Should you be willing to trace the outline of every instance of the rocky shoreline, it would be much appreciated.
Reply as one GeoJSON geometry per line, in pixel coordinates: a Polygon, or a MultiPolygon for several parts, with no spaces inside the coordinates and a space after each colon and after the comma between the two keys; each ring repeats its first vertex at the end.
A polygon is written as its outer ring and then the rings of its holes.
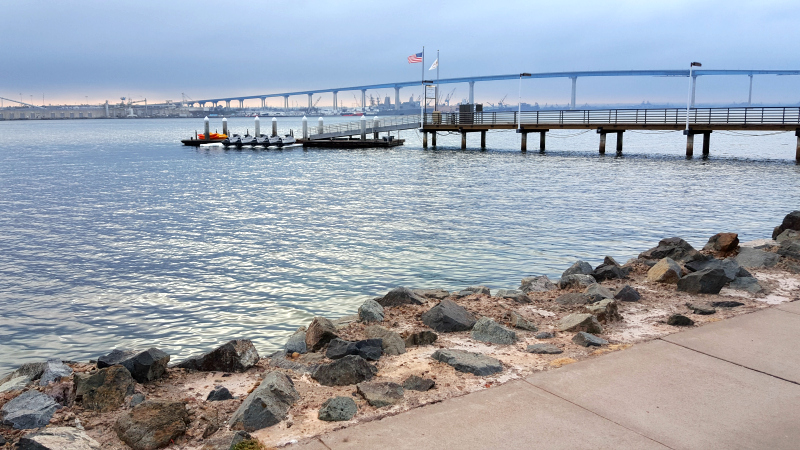
{"type": "Polygon", "coordinates": [[[596,268],[580,260],[565,270],[558,281],[542,276],[527,277],[516,288],[493,290],[486,286],[472,286],[459,290],[395,288],[380,297],[365,301],[354,315],[331,320],[319,316],[288,338],[283,350],[263,358],[248,339],[233,340],[205,353],[171,365],[169,355],[158,349],[114,350],[87,363],[56,360],[25,364],[0,379],[0,448],[41,449],[240,449],[280,447],[342,427],[373,420],[452,397],[495,386],[542,370],[551,370],[580,360],[626,349],[631,344],[800,298],[800,210],[788,214],[769,239],[740,244],[736,233],[714,234],[700,251],[680,238],[669,238],[622,265],[609,256],[596,268]]]}

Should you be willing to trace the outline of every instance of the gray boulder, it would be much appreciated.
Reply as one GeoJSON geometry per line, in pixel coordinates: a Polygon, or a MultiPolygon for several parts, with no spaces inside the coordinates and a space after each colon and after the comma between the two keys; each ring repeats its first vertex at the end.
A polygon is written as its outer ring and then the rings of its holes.
{"type": "Polygon", "coordinates": [[[141,352],[130,350],[115,350],[108,354],[98,358],[97,367],[102,368],[109,367],[116,364],[122,365],[130,372],[132,377],[139,383],[145,383],[160,378],[166,371],[170,358],[168,354],[156,348],[152,348],[141,352]]]}
{"type": "Polygon", "coordinates": [[[590,286],[585,289],[584,294],[591,296],[591,302],[597,302],[604,299],[610,299],[615,297],[612,291],[598,283],[590,286]]]}
{"type": "Polygon", "coordinates": [[[591,333],[602,333],[603,329],[595,316],[587,313],[574,313],[576,314],[571,314],[563,318],[558,322],[556,324],[556,331],[585,331],[591,333]]]}
{"type": "Polygon", "coordinates": [[[301,327],[294,333],[289,338],[284,346],[284,351],[290,355],[294,353],[303,354],[307,353],[306,334],[306,327],[301,327]]]}
{"type": "Polygon", "coordinates": [[[149,400],[142,403],[119,416],[113,427],[119,439],[125,443],[134,450],[153,450],[167,446],[172,441],[183,435],[191,421],[184,402],[162,401],[149,400]]]}
{"type": "Polygon", "coordinates": [[[763,288],[760,284],[756,278],[751,276],[752,277],[738,277],[730,283],[729,287],[736,290],[741,290],[746,291],[752,293],[758,293],[763,291],[763,288]]]}
{"type": "Polygon", "coordinates": [[[526,294],[519,290],[514,290],[500,289],[496,292],[494,297],[498,298],[509,299],[514,301],[518,303],[531,303],[530,298],[526,294]]]}
{"type": "Polygon", "coordinates": [[[694,325],[694,321],[687,317],[683,315],[679,314],[673,314],[668,318],[667,323],[668,325],[679,326],[690,326],[694,325]]]}
{"type": "Polygon", "coordinates": [[[555,302],[561,305],[568,306],[584,305],[591,302],[595,297],[582,293],[566,293],[556,298],[555,302]]]}
{"type": "Polygon", "coordinates": [[[26,363],[22,365],[14,371],[8,374],[1,379],[0,380],[0,386],[15,378],[24,377],[28,378],[31,381],[38,380],[44,372],[47,362],[36,362],[34,363],[26,363]]]}
{"type": "Polygon", "coordinates": [[[424,378],[414,375],[407,378],[403,383],[403,388],[406,390],[411,390],[423,392],[427,391],[431,389],[435,386],[435,382],[431,379],[424,378]]]}
{"type": "Polygon", "coordinates": [[[378,325],[370,325],[364,331],[368,340],[380,339],[383,353],[388,356],[393,356],[402,354],[406,352],[404,339],[397,333],[378,325]]]}
{"type": "Polygon", "coordinates": [[[796,210],[786,215],[783,220],[780,226],[776,227],[773,232],[772,238],[775,239],[779,236],[786,230],[791,230],[800,231],[800,210],[796,210]]]}
{"type": "Polygon", "coordinates": [[[325,356],[318,353],[309,353],[301,355],[296,359],[289,357],[284,351],[279,351],[269,356],[269,367],[291,370],[300,374],[307,373],[311,375],[322,362],[325,356]]]}
{"type": "Polygon", "coordinates": [[[29,390],[11,400],[0,409],[0,416],[2,416],[2,423],[17,429],[30,429],[43,427],[47,425],[55,412],[60,407],[50,396],[34,390],[29,390]]]}
{"type": "Polygon", "coordinates": [[[557,286],[549,280],[548,276],[534,276],[530,277],[522,278],[519,290],[526,294],[533,292],[546,292],[557,289],[557,286]]]}
{"type": "Polygon", "coordinates": [[[615,279],[622,279],[628,277],[629,269],[621,267],[612,257],[606,256],[603,263],[593,270],[591,274],[596,280],[598,282],[615,279]]]}
{"type": "Polygon", "coordinates": [[[753,248],[741,247],[739,253],[735,258],[735,261],[741,266],[745,268],[768,268],[777,264],[780,259],[780,255],[753,248]]]}
{"type": "Polygon", "coordinates": [[[800,231],[792,230],[785,230],[780,234],[775,239],[779,244],[786,240],[800,240],[800,231]]]}
{"type": "Polygon", "coordinates": [[[432,358],[436,360],[447,364],[451,366],[456,370],[462,372],[471,373],[478,376],[485,376],[501,372],[503,369],[500,361],[482,354],[458,350],[440,349],[433,353],[432,358]]]}
{"type": "Polygon", "coordinates": [[[454,298],[461,298],[473,295],[475,295],[476,294],[472,291],[466,290],[460,290],[462,291],[458,291],[451,293],[451,297],[454,298]]]}
{"type": "Polygon", "coordinates": [[[573,337],[572,341],[577,344],[585,347],[594,346],[601,346],[609,343],[608,341],[586,332],[579,332],[573,337]]]}
{"type": "Polygon", "coordinates": [[[229,400],[234,398],[233,396],[227,388],[223,386],[217,386],[208,394],[206,401],[220,401],[229,400]]]}
{"type": "Polygon", "coordinates": [[[641,297],[638,291],[630,286],[629,285],[625,285],[614,295],[614,299],[625,302],[633,302],[640,301],[641,297]]]}
{"type": "Polygon", "coordinates": [[[383,352],[382,347],[382,339],[371,339],[356,341],[347,341],[337,338],[329,343],[326,353],[326,357],[330,359],[339,359],[345,356],[352,355],[357,355],[369,361],[375,361],[379,360],[383,352]]]}
{"type": "Polygon", "coordinates": [[[321,384],[327,386],[342,386],[351,385],[370,380],[377,373],[377,369],[359,356],[353,355],[349,355],[327,364],[322,364],[315,369],[311,376],[315,380],[321,384]]]}
{"type": "Polygon", "coordinates": [[[339,396],[326,400],[318,412],[318,419],[325,421],[347,421],[352,419],[357,412],[357,406],[355,402],[352,398],[339,396]]]}
{"type": "Polygon", "coordinates": [[[725,273],[725,275],[729,282],[734,280],[743,269],[733,258],[729,258],[722,260],[712,258],[705,261],[696,261],[688,263],[685,266],[688,271],[693,272],[708,269],[722,269],[725,273]]]}
{"type": "Polygon", "coordinates": [[[605,299],[598,302],[584,307],[584,311],[595,316],[599,322],[606,323],[617,321],[622,319],[618,311],[618,305],[614,299],[605,299]]]}
{"type": "Polygon", "coordinates": [[[415,346],[430,345],[434,343],[438,339],[438,335],[436,333],[429,330],[423,330],[425,331],[416,332],[409,335],[404,339],[405,344],[406,348],[408,347],[415,346]]]}
{"type": "Polygon", "coordinates": [[[98,450],[102,449],[101,445],[95,440],[90,437],[82,430],[71,427],[48,427],[41,430],[27,434],[20,439],[17,449],[20,450],[98,450]]]}
{"type": "Polygon", "coordinates": [[[539,343],[541,344],[528,345],[526,349],[527,352],[537,354],[558,354],[563,353],[563,350],[555,345],[547,343],[539,343]]]}
{"type": "Polygon", "coordinates": [[[515,332],[500,325],[490,318],[486,317],[482,317],[474,325],[471,332],[471,337],[476,340],[489,343],[508,345],[515,343],[518,340],[515,332]]]}
{"type": "Polygon", "coordinates": [[[90,374],[76,374],[73,379],[76,396],[83,408],[103,412],[111,411],[124,404],[125,397],[134,394],[135,382],[130,373],[124,366],[114,365],[90,374]]]}
{"type": "Polygon", "coordinates": [[[382,322],[384,318],[384,309],[382,305],[374,300],[367,300],[358,308],[358,313],[359,321],[364,323],[377,322],[382,322]]]}
{"type": "Polygon", "coordinates": [[[136,406],[136,405],[140,404],[146,400],[145,395],[141,393],[135,393],[135,394],[131,396],[131,399],[128,405],[131,408],[136,406]]]}
{"type": "Polygon", "coordinates": [[[59,359],[51,359],[47,361],[45,369],[40,379],[39,386],[45,386],[50,383],[55,382],[72,375],[73,371],[70,367],[66,365],[59,359]]]}
{"type": "Polygon", "coordinates": [[[570,275],[578,274],[581,275],[587,275],[591,274],[593,270],[592,266],[588,263],[582,260],[578,260],[571,266],[563,272],[561,277],[562,279],[570,275]]]}
{"type": "Polygon", "coordinates": [[[229,421],[230,428],[250,432],[272,426],[277,424],[287,417],[287,413],[291,406],[301,398],[295,389],[292,380],[280,372],[274,371],[267,374],[259,386],[252,392],[248,396],[231,417],[229,421]]]}
{"type": "Polygon", "coordinates": [[[732,308],[739,307],[745,305],[742,302],[726,300],[727,301],[721,301],[711,302],[711,306],[717,308],[732,308]]]}
{"type": "Polygon", "coordinates": [[[442,289],[414,289],[412,292],[417,295],[425,298],[432,299],[441,300],[446,298],[450,296],[450,292],[446,290],[442,289]]]}
{"type": "Polygon", "coordinates": [[[425,299],[422,297],[416,294],[410,289],[403,287],[396,287],[388,292],[384,297],[377,299],[377,303],[384,307],[406,305],[406,304],[415,305],[420,305],[425,303],[425,299]]]}
{"type": "Polygon", "coordinates": [[[778,254],[785,257],[797,259],[800,259],[800,240],[784,240],[781,244],[777,251],[778,254]]]}
{"type": "Polygon", "coordinates": [[[428,311],[422,314],[421,318],[424,324],[438,332],[453,332],[470,330],[476,322],[475,317],[464,308],[451,300],[445,299],[428,311]]]}
{"type": "Polygon", "coordinates": [[[237,340],[232,340],[221,346],[209,352],[202,355],[190,358],[178,364],[177,367],[199,371],[243,372],[254,366],[259,361],[259,356],[257,351],[251,341],[247,339],[241,339],[237,340]]]}
{"type": "Polygon", "coordinates": [[[705,269],[690,274],[680,279],[677,284],[677,290],[691,293],[718,294],[728,281],[724,271],[721,269],[705,269]]]}
{"type": "Polygon", "coordinates": [[[688,303],[687,301],[686,305],[693,313],[701,315],[710,315],[716,313],[716,309],[710,305],[706,303],[688,303]]]}
{"type": "Polygon", "coordinates": [[[661,240],[657,246],[646,251],[640,254],[638,258],[652,260],[660,260],[667,257],[677,262],[690,262],[690,261],[707,259],[708,257],[700,253],[684,240],[678,237],[674,237],[661,240]]]}
{"type": "Polygon", "coordinates": [[[516,312],[514,311],[509,311],[505,316],[505,318],[511,326],[515,328],[533,332],[538,331],[538,327],[533,323],[529,321],[516,312]]]}
{"type": "Polygon", "coordinates": [[[597,282],[595,278],[591,275],[578,274],[574,274],[563,277],[559,280],[559,289],[568,289],[575,288],[584,289],[597,282]]]}
{"type": "Polygon", "coordinates": [[[329,320],[323,317],[314,317],[306,332],[306,344],[308,351],[315,352],[320,350],[332,340],[337,337],[335,325],[329,320]]]}
{"type": "Polygon", "coordinates": [[[24,390],[32,380],[27,376],[18,376],[7,381],[0,386],[0,393],[15,391],[24,390]]]}
{"type": "Polygon", "coordinates": [[[481,285],[477,286],[471,286],[465,289],[466,291],[470,291],[478,295],[485,295],[490,296],[490,289],[486,286],[481,285]]]}
{"type": "Polygon", "coordinates": [[[403,387],[396,383],[390,382],[364,382],[357,385],[357,391],[372,407],[379,408],[392,405],[402,401],[404,395],[404,391],[403,387]]]}

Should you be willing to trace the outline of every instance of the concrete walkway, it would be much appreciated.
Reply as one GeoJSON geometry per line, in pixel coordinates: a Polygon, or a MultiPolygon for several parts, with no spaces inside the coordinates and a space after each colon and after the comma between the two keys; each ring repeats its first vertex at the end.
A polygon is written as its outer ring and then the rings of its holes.
{"type": "Polygon", "coordinates": [[[794,302],[695,328],[613,353],[533,375],[528,378],[406,412],[399,415],[333,432],[292,449],[445,449],[576,448],[601,449],[800,449],[800,302],[794,302]]]}

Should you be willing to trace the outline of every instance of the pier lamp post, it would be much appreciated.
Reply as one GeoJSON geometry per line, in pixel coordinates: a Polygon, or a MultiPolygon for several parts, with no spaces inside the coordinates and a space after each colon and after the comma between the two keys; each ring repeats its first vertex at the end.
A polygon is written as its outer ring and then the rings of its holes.
{"type": "Polygon", "coordinates": [[[531,77],[531,73],[521,73],[519,76],[519,82],[518,105],[518,115],[517,120],[518,124],[517,129],[517,133],[521,133],[521,81],[523,77],[531,77]]]}
{"type": "Polygon", "coordinates": [[[702,67],[702,64],[699,62],[690,62],[689,80],[689,84],[687,101],[686,118],[686,127],[684,131],[684,135],[689,135],[689,121],[690,107],[692,92],[692,73],[694,67],[702,67]]]}

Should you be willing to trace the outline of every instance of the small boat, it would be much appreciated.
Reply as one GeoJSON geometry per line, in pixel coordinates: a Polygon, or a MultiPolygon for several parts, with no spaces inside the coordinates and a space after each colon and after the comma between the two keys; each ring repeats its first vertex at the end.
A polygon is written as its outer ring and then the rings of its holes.
{"type": "Polygon", "coordinates": [[[227,147],[230,146],[236,146],[238,147],[242,145],[241,140],[242,142],[242,138],[239,134],[235,134],[231,135],[222,141],[222,144],[227,147]]]}
{"type": "Polygon", "coordinates": [[[267,147],[270,145],[270,137],[266,135],[263,134],[257,137],[256,138],[256,145],[267,147]]]}
{"type": "Polygon", "coordinates": [[[288,145],[293,144],[297,141],[296,140],[293,135],[288,134],[280,138],[280,146],[284,146],[288,145]]]}
{"type": "Polygon", "coordinates": [[[279,136],[273,136],[269,137],[269,145],[272,146],[280,146],[281,144],[281,137],[279,136]]]}
{"type": "Polygon", "coordinates": [[[236,146],[241,146],[248,145],[252,146],[253,145],[257,145],[257,139],[255,136],[251,136],[248,134],[241,138],[240,142],[241,143],[236,146]]]}

